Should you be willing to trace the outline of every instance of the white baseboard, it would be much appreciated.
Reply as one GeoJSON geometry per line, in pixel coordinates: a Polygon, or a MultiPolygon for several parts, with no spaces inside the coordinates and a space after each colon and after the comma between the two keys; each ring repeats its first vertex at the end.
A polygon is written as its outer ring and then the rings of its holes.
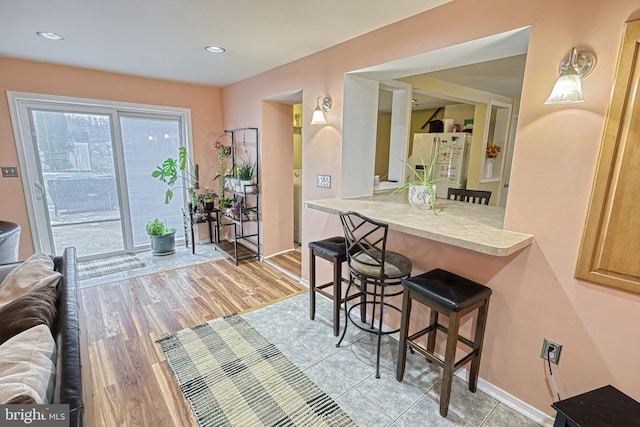
{"type": "MultiPolygon", "coordinates": [[[[477,388],[515,411],[523,415],[533,421],[545,426],[552,427],[554,423],[554,419],[545,413],[535,408],[503,390],[479,377],[478,380],[477,388]]],[[[468,381],[468,369],[464,368],[454,374],[463,380],[468,381]]]]}
{"type": "Polygon", "coordinates": [[[273,257],[290,252],[291,252],[296,250],[292,248],[290,249],[284,250],[280,252],[270,255],[269,256],[264,258],[266,260],[267,260],[272,257],[273,257]]]}

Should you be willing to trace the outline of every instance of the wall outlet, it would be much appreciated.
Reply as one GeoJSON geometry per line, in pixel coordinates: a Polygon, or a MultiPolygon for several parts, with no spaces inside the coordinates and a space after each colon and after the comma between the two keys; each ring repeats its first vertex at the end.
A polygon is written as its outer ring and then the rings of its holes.
{"type": "Polygon", "coordinates": [[[15,166],[3,166],[1,167],[2,171],[2,177],[18,177],[18,168],[15,166]]]}
{"type": "Polygon", "coordinates": [[[540,357],[553,363],[558,364],[562,348],[562,344],[556,343],[546,338],[544,340],[540,357]]]}
{"type": "Polygon", "coordinates": [[[329,175],[317,175],[317,187],[330,188],[331,188],[331,176],[329,175]]]}

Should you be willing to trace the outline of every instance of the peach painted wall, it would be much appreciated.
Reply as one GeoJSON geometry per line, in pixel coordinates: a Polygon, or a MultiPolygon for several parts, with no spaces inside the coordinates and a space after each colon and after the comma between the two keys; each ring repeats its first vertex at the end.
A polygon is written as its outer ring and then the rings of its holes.
{"type": "MultiPolygon", "coordinates": [[[[260,110],[261,100],[303,89],[303,200],[338,197],[340,185],[343,88],[344,73],[522,27],[532,26],[505,222],[505,228],[534,234],[534,245],[508,258],[493,257],[398,233],[392,236],[391,247],[412,257],[416,274],[438,266],[487,284],[494,290],[480,375],[483,379],[549,415],[554,394],[546,379],[543,360],[538,357],[544,336],[564,344],[560,365],[554,370],[563,398],[610,383],[640,401],[640,382],[634,368],[640,358],[640,341],[633,339],[633,332],[640,323],[640,296],[574,280],[574,272],[615,70],[616,61],[625,21],[640,14],[637,0],[568,0],[562,1],[458,0],[221,90],[226,127],[249,125],[267,128],[260,110]],[[597,66],[584,83],[586,103],[564,106],[547,106],[543,104],[557,76],[558,64],[572,46],[594,51],[598,58],[597,66]],[[331,94],[335,107],[327,116],[329,126],[315,127],[308,126],[317,95],[331,94]],[[314,177],[319,173],[332,174],[332,189],[315,188],[314,177]]],[[[309,241],[341,233],[337,217],[305,208],[303,212],[303,276],[307,276],[306,246],[309,241]]],[[[262,174],[278,167],[278,160],[264,161],[262,174]]],[[[329,278],[327,267],[322,272],[329,278]]]]}
{"type": "MultiPolygon", "coordinates": [[[[6,91],[16,91],[117,101],[187,108],[191,109],[192,132],[196,163],[200,164],[201,184],[205,187],[217,188],[213,181],[215,174],[213,167],[214,152],[213,143],[223,130],[222,123],[220,89],[211,87],[170,82],[49,64],[0,57],[0,91],[4,100],[0,101],[0,165],[18,165],[18,160],[15,141],[9,113],[6,91]]],[[[26,206],[21,180],[13,178],[0,178],[0,192],[3,202],[0,206],[0,218],[18,223],[22,226],[21,239],[20,258],[24,259],[33,253],[34,249],[27,217],[26,206]]]]}
{"type": "Polygon", "coordinates": [[[292,105],[273,102],[262,102],[262,112],[263,120],[261,147],[261,164],[277,165],[280,167],[261,170],[260,179],[261,201],[261,213],[264,226],[262,230],[263,240],[263,255],[267,256],[293,249],[293,184],[292,180],[293,168],[293,129],[292,125],[293,113],[292,105]]]}

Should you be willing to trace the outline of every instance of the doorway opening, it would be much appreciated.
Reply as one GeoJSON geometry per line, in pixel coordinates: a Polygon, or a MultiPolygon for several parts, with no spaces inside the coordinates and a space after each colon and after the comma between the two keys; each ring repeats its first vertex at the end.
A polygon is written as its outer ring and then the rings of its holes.
{"type": "Polygon", "coordinates": [[[264,175],[262,191],[271,197],[264,196],[264,228],[265,262],[299,280],[302,276],[301,267],[302,224],[303,188],[303,138],[304,126],[303,122],[302,91],[297,91],[268,98],[263,105],[263,164],[262,171],[264,175]]]}

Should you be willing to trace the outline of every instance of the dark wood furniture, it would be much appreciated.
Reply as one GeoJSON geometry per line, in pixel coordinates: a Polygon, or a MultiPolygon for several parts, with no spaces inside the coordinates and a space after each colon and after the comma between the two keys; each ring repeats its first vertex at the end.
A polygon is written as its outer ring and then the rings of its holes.
{"type": "MultiPolygon", "coordinates": [[[[342,264],[347,261],[345,238],[340,236],[336,236],[321,240],[308,243],[310,258],[309,290],[310,304],[310,319],[315,320],[316,302],[316,292],[325,296],[333,301],[333,322],[334,336],[338,336],[340,329],[340,311],[341,305],[344,301],[342,297],[342,284],[344,280],[342,277],[342,264]],[[319,257],[331,263],[333,267],[333,277],[332,281],[318,285],[316,282],[316,257],[319,257]],[[324,289],[329,287],[334,289],[331,293],[324,289]]],[[[352,299],[358,295],[354,295],[347,299],[352,299]]]]}
{"type": "Polygon", "coordinates": [[[483,204],[488,205],[492,192],[490,191],[475,190],[459,189],[449,188],[447,198],[450,200],[454,200],[471,203],[483,204]]]}
{"type": "Polygon", "coordinates": [[[551,405],[557,412],[554,427],[640,427],[640,403],[620,391],[611,385],[607,385],[598,389],[587,392],[580,395],[559,401],[551,405]]]}
{"type": "Polygon", "coordinates": [[[492,290],[487,287],[455,274],[441,269],[437,269],[402,281],[404,287],[396,379],[402,382],[406,363],[407,346],[417,351],[426,357],[428,361],[443,367],[443,374],[440,393],[440,408],[439,412],[442,417],[447,417],[454,371],[471,361],[469,373],[469,390],[474,393],[476,389],[489,303],[492,290]],[[427,327],[409,335],[409,324],[412,306],[414,300],[430,308],[430,319],[427,327]],[[473,341],[459,335],[459,328],[462,317],[478,309],[475,327],[475,335],[473,341]],[[438,330],[447,334],[445,355],[443,360],[435,354],[436,335],[438,330]],[[456,362],[456,352],[458,340],[473,350],[456,362]],[[442,326],[438,321],[439,313],[449,317],[448,327],[442,326]],[[427,344],[425,349],[417,340],[427,334],[427,344]]]}
{"type": "MultiPolygon", "coordinates": [[[[219,242],[219,224],[220,218],[219,213],[219,209],[215,208],[211,210],[205,210],[197,211],[193,204],[189,203],[187,208],[189,217],[189,226],[190,238],[192,249],[192,254],[195,254],[195,227],[201,223],[207,223],[208,227],[210,242],[217,245],[219,242]],[[214,226],[211,226],[213,222],[214,226]]],[[[189,239],[185,237],[185,243],[188,248],[189,243],[189,239]]]]}
{"type": "Polygon", "coordinates": [[[340,214],[344,232],[350,276],[347,296],[353,288],[362,294],[361,300],[349,308],[345,300],[344,307],[346,317],[345,326],[340,339],[336,346],[339,347],[346,334],[347,327],[350,322],[360,329],[377,335],[376,370],[376,378],[380,378],[380,349],[382,336],[398,332],[398,329],[389,331],[382,329],[384,311],[389,308],[400,312],[400,308],[388,302],[384,298],[400,295],[402,290],[394,290],[411,274],[412,268],[411,262],[406,256],[386,249],[388,230],[388,224],[378,222],[356,212],[346,212],[340,214]],[[350,313],[354,308],[359,308],[362,316],[362,310],[371,311],[371,323],[363,325],[357,323],[351,318],[350,313]],[[375,324],[377,315],[377,326],[375,324]]]}

